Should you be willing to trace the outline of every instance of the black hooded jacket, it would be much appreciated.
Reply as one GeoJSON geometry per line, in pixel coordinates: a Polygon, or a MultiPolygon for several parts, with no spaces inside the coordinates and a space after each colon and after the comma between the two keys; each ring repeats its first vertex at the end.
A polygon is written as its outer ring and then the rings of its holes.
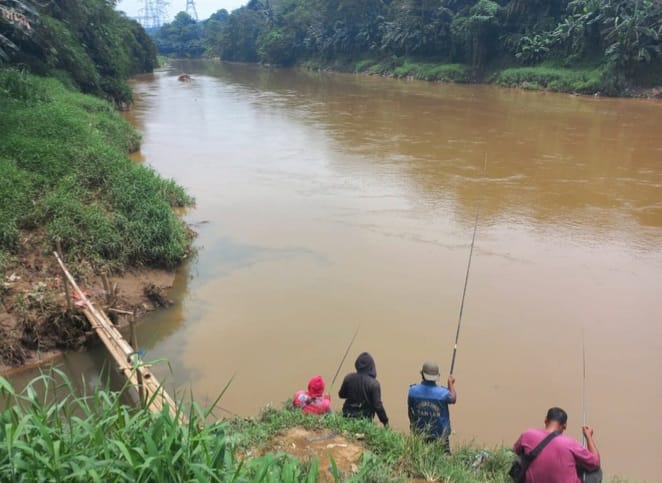
{"type": "Polygon", "coordinates": [[[339,393],[339,398],[346,399],[343,405],[343,415],[349,417],[364,417],[372,420],[376,412],[379,419],[384,425],[388,425],[388,418],[381,400],[381,390],[380,385],[376,378],[376,369],[374,360],[368,352],[362,352],[355,361],[355,367],[357,372],[346,375],[340,388],[339,393]]]}

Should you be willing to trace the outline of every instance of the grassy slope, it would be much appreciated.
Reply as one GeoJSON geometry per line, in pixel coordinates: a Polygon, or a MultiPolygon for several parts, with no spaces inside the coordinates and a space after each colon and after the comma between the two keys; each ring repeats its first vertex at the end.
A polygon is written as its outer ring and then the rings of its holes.
{"type": "Polygon", "coordinates": [[[73,481],[253,481],[276,482],[317,481],[317,462],[299,462],[284,454],[271,454],[246,460],[240,457],[246,448],[255,448],[265,444],[281,430],[295,425],[335,430],[350,439],[357,433],[364,433],[366,448],[358,473],[349,480],[357,482],[405,481],[412,477],[425,477],[457,482],[491,481],[508,482],[506,470],[513,455],[503,449],[494,450],[478,469],[470,467],[480,450],[468,447],[457,450],[452,457],[444,456],[436,445],[426,445],[416,438],[379,427],[367,421],[347,420],[337,415],[318,418],[287,410],[267,410],[259,419],[239,419],[204,424],[210,413],[194,405],[188,414],[189,424],[180,425],[166,413],[154,415],[144,410],[135,410],[123,405],[117,392],[98,390],[86,397],[76,397],[71,385],[61,373],[54,372],[33,381],[27,389],[18,394],[5,379],[0,378],[0,481],[62,481],[66,477],[73,481]],[[44,387],[48,387],[49,398],[37,396],[44,393],[44,387]],[[58,403],[51,403],[55,390],[58,394],[58,403]]]}
{"type": "Polygon", "coordinates": [[[160,178],[152,169],[134,163],[127,158],[127,153],[138,148],[140,138],[133,129],[108,103],[97,98],[70,91],[56,80],[36,77],[10,69],[0,69],[0,132],[3,138],[0,147],[0,275],[4,264],[17,254],[25,234],[29,232],[40,241],[42,250],[52,250],[56,238],[61,238],[64,252],[71,252],[71,258],[86,259],[97,267],[102,265],[121,269],[130,265],[173,267],[185,256],[190,241],[185,226],[170,208],[193,202],[173,181],[160,178]]]}

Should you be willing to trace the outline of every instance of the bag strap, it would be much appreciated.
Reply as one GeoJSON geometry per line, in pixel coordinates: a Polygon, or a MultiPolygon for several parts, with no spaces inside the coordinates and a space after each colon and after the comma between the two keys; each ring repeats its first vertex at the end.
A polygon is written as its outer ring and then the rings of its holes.
{"type": "Polygon", "coordinates": [[[525,455],[528,464],[530,465],[532,462],[540,453],[551,441],[554,438],[560,434],[556,431],[553,431],[547,436],[527,455],[525,455]]]}

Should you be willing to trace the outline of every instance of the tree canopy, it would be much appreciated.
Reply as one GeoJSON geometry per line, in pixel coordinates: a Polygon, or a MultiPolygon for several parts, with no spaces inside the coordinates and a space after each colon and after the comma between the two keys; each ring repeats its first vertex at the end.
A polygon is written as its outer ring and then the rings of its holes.
{"type": "Polygon", "coordinates": [[[0,8],[0,62],[21,66],[37,74],[58,76],[80,88],[84,92],[96,94],[118,102],[128,102],[132,97],[126,81],[133,74],[152,71],[156,64],[156,49],[151,39],[140,25],[114,9],[116,1],[112,0],[59,0],[55,2],[33,2],[29,0],[13,0],[0,8]]]}
{"type": "MultiPolygon", "coordinates": [[[[396,62],[403,57],[411,57],[425,62],[458,63],[469,66],[477,78],[492,65],[529,66],[549,62],[568,67],[579,65],[602,65],[619,82],[626,82],[652,72],[662,72],[662,2],[655,0],[302,0],[250,0],[246,5],[228,14],[224,11],[198,24],[205,53],[227,60],[287,65],[312,59],[324,62],[370,58],[390,59],[396,62]]],[[[197,47],[177,54],[184,56],[201,55],[201,49],[197,47]]],[[[167,25],[162,31],[173,32],[167,25]]]]}

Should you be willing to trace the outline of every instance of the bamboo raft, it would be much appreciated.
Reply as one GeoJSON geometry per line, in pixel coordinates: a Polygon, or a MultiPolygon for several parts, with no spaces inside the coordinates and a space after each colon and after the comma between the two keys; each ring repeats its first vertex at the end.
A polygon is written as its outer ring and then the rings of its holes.
{"type": "Polygon", "coordinates": [[[110,320],[104,311],[96,308],[79,287],[73,277],[67,269],[59,254],[55,251],[54,254],[65,276],[65,290],[69,298],[67,282],[72,286],[83,305],[82,310],[90,324],[106,347],[109,353],[114,360],[120,373],[124,375],[131,385],[138,393],[142,404],[153,413],[160,413],[166,408],[172,416],[184,424],[185,419],[172,398],[168,395],[163,386],[149,369],[150,365],[144,363],[136,350],[127,342],[119,331],[110,320]]]}

